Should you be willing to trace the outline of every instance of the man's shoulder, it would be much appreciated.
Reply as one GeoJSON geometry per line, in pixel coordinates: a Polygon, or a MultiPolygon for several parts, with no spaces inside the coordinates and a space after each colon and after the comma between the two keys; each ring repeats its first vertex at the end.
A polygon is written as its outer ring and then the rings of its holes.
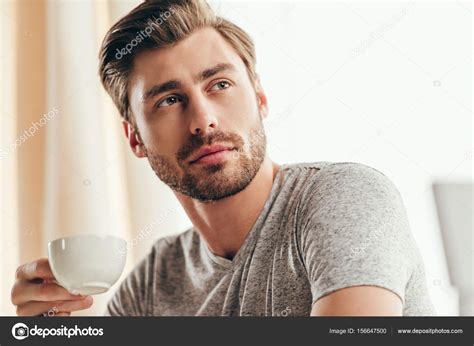
{"type": "Polygon", "coordinates": [[[351,190],[361,188],[365,188],[369,185],[373,187],[384,187],[393,191],[394,187],[393,182],[383,173],[377,169],[362,163],[352,162],[332,162],[324,161],[322,162],[308,162],[292,164],[284,164],[281,168],[283,175],[288,177],[292,176],[302,184],[302,194],[305,190],[309,193],[314,192],[315,189],[329,192],[329,189],[336,187],[340,189],[347,189],[351,190]]]}
{"type": "Polygon", "coordinates": [[[376,169],[372,167],[365,164],[354,162],[338,162],[323,161],[319,162],[306,162],[290,164],[283,164],[281,168],[282,171],[295,172],[309,172],[316,173],[320,172],[325,173],[347,173],[369,175],[384,175],[383,173],[376,169]]]}
{"type": "MultiPolygon", "coordinates": [[[[389,239],[389,234],[394,237],[399,236],[402,232],[408,235],[409,229],[405,207],[399,191],[391,179],[379,170],[364,164],[353,162],[336,162],[326,164],[315,174],[310,176],[305,183],[298,205],[298,214],[301,220],[301,224],[309,224],[313,226],[306,230],[319,229],[315,234],[321,239],[328,237],[339,237],[359,239],[360,237],[371,236],[375,232],[380,232],[381,226],[386,233],[385,238],[389,239]]],[[[304,164],[309,168],[312,164],[304,164]]]]}

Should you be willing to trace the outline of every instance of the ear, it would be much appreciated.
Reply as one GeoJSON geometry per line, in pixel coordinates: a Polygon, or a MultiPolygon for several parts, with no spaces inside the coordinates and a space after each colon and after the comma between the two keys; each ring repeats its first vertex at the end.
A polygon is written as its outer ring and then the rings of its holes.
{"type": "Polygon", "coordinates": [[[257,97],[257,101],[260,115],[262,120],[266,118],[268,114],[268,108],[267,99],[263,89],[260,82],[260,78],[258,74],[257,73],[255,80],[255,89],[257,97]]]}
{"type": "Polygon", "coordinates": [[[132,151],[136,157],[141,158],[146,157],[146,149],[144,145],[136,128],[127,121],[123,120],[122,123],[125,133],[125,135],[127,138],[132,151]]]}

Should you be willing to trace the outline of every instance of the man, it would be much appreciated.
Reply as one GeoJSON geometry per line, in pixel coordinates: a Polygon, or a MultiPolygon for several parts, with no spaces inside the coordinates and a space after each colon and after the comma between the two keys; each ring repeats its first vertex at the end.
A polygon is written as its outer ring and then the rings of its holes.
{"type": "MultiPolygon", "coordinates": [[[[109,303],[106,314],[113,316],[216,315],[234,316],[431,315],[435,312],[428,297],[423,264],[411,234],[402,200],[396,188],[382,173],[361,164],[325,162],[279,165],[271,161],[266,152],[266,140],[261,121],[268,115],[267,99],[255,70],[255,53],[252,40],[242,29],[215,15],[206,3],[199,1],[151,1],[141,4],[113,26],[105,38],[100,54],[100,73],[103,84],[119,109],[130,148],[138,158],[147,158],[157,177],[171,188],[192,222],[193,227],[182,234],[158,240],[147,257],[130,273],[109,303]]],[[[72,296],[54,283],[46,259],[19,268],[12,298],[20,314],[39,314],[54,306],[63,314],[89,307],[92,299],[72,296]],[[31,279],[46,278],[42,289],[34,288],[31,279]]]]}

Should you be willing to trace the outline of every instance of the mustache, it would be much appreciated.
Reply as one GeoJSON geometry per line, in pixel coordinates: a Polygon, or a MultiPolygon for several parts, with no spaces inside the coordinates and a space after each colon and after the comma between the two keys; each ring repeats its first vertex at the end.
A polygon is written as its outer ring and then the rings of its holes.
{"type": "Polygon", "coordinates": [[[178,161],[183,161],[200,148],[204,145],[212,145],[212,144],[225,142],[232,143],[235,148],[239,149],[244,146],[244,142],[241,136],[234,133],[226,133],[220,130],[215,130],[207,136],[195,135],[190,138],[189,142],[184,145],[176,154],[178,161]]]}

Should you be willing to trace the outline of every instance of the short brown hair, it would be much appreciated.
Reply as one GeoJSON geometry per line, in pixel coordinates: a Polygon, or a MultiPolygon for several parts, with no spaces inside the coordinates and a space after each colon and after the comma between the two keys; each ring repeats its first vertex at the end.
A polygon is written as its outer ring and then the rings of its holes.
{"type": "Polygon", "coordinates": [[[129,100],[127,91],[129,75],[133,67],[133,60],[136,55],[144,51],[172,45],[182,40],[198,29],[208,27],[215,28],[236,51],[244,62],[251,81],[255,78],[255,65],[256,61],[254,44],[249,35],[236,25],[223,18],[216,16],[208,4],[202,0],[153,0],[144,2],[138,6],[112,26],[105,37],[99,54],[100,62],[99,73],[103,85],[113,100],[123,118],[135,126],[135,122],[131,113],[129,100]]]}

